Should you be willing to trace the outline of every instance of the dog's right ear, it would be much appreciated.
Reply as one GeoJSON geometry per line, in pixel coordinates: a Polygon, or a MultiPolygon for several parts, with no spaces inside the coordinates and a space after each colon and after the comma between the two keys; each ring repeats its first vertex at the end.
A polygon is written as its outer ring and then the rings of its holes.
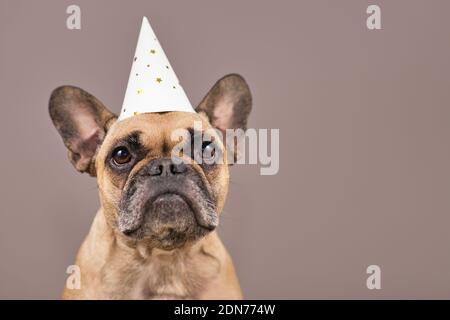
{"type": "Polygon", "coordinates": [[[110,111],[98,100],[94,96],[79,88],[71,86],[62,86],[57,88],[52,92],[49,103],[49,112],[53,123],[63,139],[65,145],[68,149],[68,155],[71,162],[78,171],[88,173],[92,176],[95,176],[95,156],[98,148],[101,144],[109,128],[118,117],[110,111]]]}

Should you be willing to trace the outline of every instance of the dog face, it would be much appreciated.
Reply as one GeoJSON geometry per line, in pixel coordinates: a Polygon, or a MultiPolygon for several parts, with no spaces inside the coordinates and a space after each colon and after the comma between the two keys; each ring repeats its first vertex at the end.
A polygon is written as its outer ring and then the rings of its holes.
{"type": "MultiPolygon", "coordinates": [[[[172,149],[178,142],[170,138],[174,130],[184,129],[193,135],[202,133],[193,132],[193,125],[196,121],[202,123],[202,128],[211,128],[209,122],[199,114],[178,112],[152,113],[139,115],[116,123],[112,126],[99,151],[96,161],[96,170],[103,206],[111,206],[112,210],[108,210],[109,219],[116,222],[119,231],[136,239],[150,239],[159,246],[166,248],[180,245],[189,240],[195,240],[215,228],[218,223],[218,215],[223,205],[228,186],[228,166],[224,164],[200,164],[190,159],[178,162],[172,160],[172,149]]],[[[224,155],[224,146],[216,135],[213,142],[218,153],[224,155]]],[[[212,145],[202,144],[204,148],[212,145]]]]}
{"type": "Polygon", "coordinates": [[[96,176],[103,212],[110,227],[121,237],[131,243],[147,242],[154,247],[172,249],[197,240],[204,236],[218,225],[218,218],[223,207],[228,189],[229,174],[227,160],[229,151],[219,133],[229,129],[245,129],[251,108],[251,94],[243,78],[237,75],[228,75],[217,82],[196,109],[197,113],[176,112],[144,113],[121,121],[96,98],[79,88],[66,86],[55,89],[50,98],[49,109],[52,120],[69,151],[69,159],[78,171],[96,176]],[[185,139],[174,139],[173,133],[180,130],[186,133],[185,139]],[[177,146],[192,152],[187,153],[181,152],[174,154],[173,149],[177,146]],[[194,143],[195,139],[201,139],[207,131],[209,139],[200,143],[194,143]],[[215,161],[202,161],[204,156],[214,154],[215,161]]]}

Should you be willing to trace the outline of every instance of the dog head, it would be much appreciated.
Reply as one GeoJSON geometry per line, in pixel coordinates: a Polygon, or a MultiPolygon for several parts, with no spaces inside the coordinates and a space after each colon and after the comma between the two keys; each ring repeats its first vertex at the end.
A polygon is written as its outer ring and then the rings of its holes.
{"type": "Polygon", "coordinates": [[[50,115],[68,150],[69,159],[77,170],[96,176],[102,208],[109,226],[121,237],[132,242],[145,241],[158,248],[171,249],[199,239],[215,228],[227,194],[229,178],[228,163],[228,151],[220,133],[228,129],[246,129],[247,119],[251,109],[251,97],[249,89],[243,78],[233,74],[220,79],[209,92],[196,109],[197,113],[177,112],[144,113],[119,121],[115,115],[93,96],[80,88],[69,86],[59,87],[53,91],[49,104],[50,115]],[[194,144],[196,137],[204,135],[208,131],[209,140],[194,144]],[[174,131],[185,131],[187,136],[174,139],[174,131]],[[205,155],[213,156],[216,161],[202,161],[205,155]],[[174,146],[182,149],[174,156],[174,146]],[[187,153],[182,150],[192,151],[187,153]]]}

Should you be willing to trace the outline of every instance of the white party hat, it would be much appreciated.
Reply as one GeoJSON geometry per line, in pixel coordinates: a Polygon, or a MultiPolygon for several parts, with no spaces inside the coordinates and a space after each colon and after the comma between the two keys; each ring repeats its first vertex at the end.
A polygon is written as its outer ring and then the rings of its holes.
{"type": "Polygon", "coordinates": [[[157,112],[174,111],[195,112],[168,60],[149,23],[148,19],[144,17],[142,23],[131,71],[119,120],[121,120],[142,113],[157,112]]]}

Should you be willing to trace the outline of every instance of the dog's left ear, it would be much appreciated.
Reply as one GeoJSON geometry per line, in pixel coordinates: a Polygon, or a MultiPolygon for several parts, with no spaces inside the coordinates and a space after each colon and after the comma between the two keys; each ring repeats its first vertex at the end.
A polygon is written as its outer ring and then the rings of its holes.
{"type": "Polygon", "coordinates": [[[226,135],[225,131],[228,129],[238,129],[247,130],[247,121],[252,108],[252,98],[249,87],[243,77],[237,74],[230,74],[217,81],[200,103],[196,110],[199,113],[204,113],[208,118],[212,126],[220,130],[224,139],[224,144],[234,152],[234,160],[236,161],[240,152],[237,148],[238,141],[225,141],[226,135]]]}
{"type": "Polygon", "coordinates": [[[252,99],[249,87],[243,77],[237,74],[229,74],[218,80],[201,102],[196,109],[197,112],[204,112],[207,116],[214,127],[224,132],[227,129],[241,129],[245,130],[247,127],[247,120],[252,107],[252,99]]]}
{"type": "Polygon", "coordinates": [[[63,139],[65,145],[68,149],[68,155],[71,162],[78,171],[88,173],[92,176],[96,176],[95,167],[95,156],[98,148],[101,144],[109,128],[118,117],[110,111],[98,100],[94,96],[79,88],[72,86],[63,86],[57,88],[52,92],[49,103],[49,112],[53,123],[63,139]]]}

